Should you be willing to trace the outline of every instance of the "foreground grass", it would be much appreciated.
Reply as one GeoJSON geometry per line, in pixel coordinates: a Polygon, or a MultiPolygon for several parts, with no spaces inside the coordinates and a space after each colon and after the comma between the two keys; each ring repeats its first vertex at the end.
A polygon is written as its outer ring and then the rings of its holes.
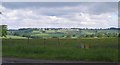
{"type": "Polygon", "coordinates": [[[116,38],[107,38],[103,39],[60,39],[58,43],[58,39],[48,39],[44,41],[43,39],[31,39],[30,38],[29,43],[27,39],[3,39],[3,56],[6,57],[10,57],[27,58],[40,59],[44,59],[61,60],[68,60],[85,61],[104,61],[117,62],[118,60],[118,47],[117,49],[118,43],[118,39],[116,38]],[[79,48],[81,44],[88,44],[90,48],[89,49],[79,48]]]}

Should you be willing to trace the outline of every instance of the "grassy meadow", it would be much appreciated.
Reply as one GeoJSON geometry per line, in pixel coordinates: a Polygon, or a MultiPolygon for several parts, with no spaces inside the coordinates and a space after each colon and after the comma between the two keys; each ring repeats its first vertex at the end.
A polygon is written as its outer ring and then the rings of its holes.
{"type": "Polygon", "coordinates": [[[81,39],[83,38],[79,39],[64,39],[53,38],[49,39],[28,39],[30,40],[26,39],[3,39],[2,44],[3,42],[2,47],[3,53],[3,57],[9,57],[24,58],[41,59],[58,60],[66,60],[83,61],[100,61],[113,62],[117,62],[118,60],[118,38],[95,38],[81,39]],[[82,49],[82,45],[87,46],[83,48],[82,49]]]}
{"type": "Polygon", "coordinates": [[[0,37],[0,39],[11,39],[9,38],[16,39],[28,39],[26,37],[16,36],[11,35],[7,35],[7,37],[0,37]]]}

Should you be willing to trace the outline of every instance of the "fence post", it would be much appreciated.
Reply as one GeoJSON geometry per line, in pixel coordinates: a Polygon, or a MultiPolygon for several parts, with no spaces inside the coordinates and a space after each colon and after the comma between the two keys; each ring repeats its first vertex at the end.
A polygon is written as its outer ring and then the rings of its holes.
{"type": "Polygon", "coordinates": [[[10,39],[10,43],[13,43],[12,40],[11,36],[10,39]]]}
{"type": "Polygon", "coordinates": [[[58,37],[58,46],[60,46],[60,39],[58,37]]]}
{"type": "Polygon", "coordinates": [[[81,48],[85,48],[85,45],[83,44],[81,44],[81,48]]]}
{"type": "Polygon", "coordinates": [[[29,43],[29,36],[28,38],[28,45],[29,43]]]}
{"type": "Polygon", "coordinates": [[[85,44],[85,49],[89,49],[90,47],[90,45],[89,44],[85,44]]]}
{"type": "Polygon", "coordinates": [[[77,38],[75,39],[76,47],[80,48],[78,47],[80,47],[79,41],[79,38],[77,38]]]}
{"type": "Polygon", "coordinates": [[[44,39],[44,49],[45,47],[45,40],[47,39],[44,39]]]}

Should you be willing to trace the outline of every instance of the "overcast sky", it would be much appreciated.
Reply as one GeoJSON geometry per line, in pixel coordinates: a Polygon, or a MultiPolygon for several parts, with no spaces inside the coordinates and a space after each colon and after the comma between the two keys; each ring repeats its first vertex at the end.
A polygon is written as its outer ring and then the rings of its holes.
{"type": "Polygon", "coordinates": [[[72,27],[79,28],[105,28],[114,27],[118,27],[118,3],[116,2],[77,2],[53,2],[55,3],[49,2],[15,2],[5,2],[0,5],[0,9],[2,10],[2,15],[0,15],[0,16],[2,20],[2,24],[7,24],[9,29],[27,28],[46,28],[58,28],[60,27],[65,28],[63,27],[68,28],[72,27]]]}

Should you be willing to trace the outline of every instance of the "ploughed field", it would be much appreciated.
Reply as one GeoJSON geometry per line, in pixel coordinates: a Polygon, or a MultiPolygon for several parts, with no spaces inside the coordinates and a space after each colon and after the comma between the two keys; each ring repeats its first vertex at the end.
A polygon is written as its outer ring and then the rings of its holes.
{"type": "Polygon", "coordinates": [[[2,51],[3,49],[2,53],[3,57],[9,57],[22,58],[39,59],[56,60],[66,60],[83,61],[100,61],[113,62],[117,62],[118,60],[118,38],[94,38],[78,39],[63,39],[53,38],[51,39],[3,39],[2,42],[2,51]]]}

